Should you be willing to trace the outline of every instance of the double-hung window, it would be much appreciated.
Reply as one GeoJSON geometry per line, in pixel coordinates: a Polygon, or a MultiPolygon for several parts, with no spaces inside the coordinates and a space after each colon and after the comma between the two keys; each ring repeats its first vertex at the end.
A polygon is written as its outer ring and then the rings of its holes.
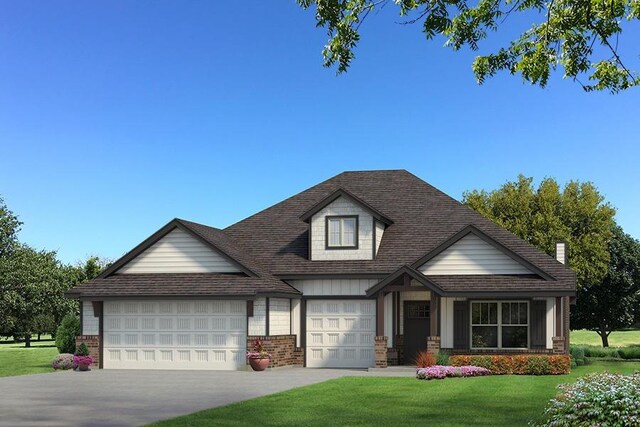
{"type": "Polygon", "coordinates": [[[498,302],[472,301],[471,306],[471,347],[476,349],[485,348],[508,348],[513,349],[528,348],[529,306],[527,301],[502,301],[498,302]]]}
{"type": "Polygon", "coordinates": [[[334,217],[328,216],[326,218],[327,240],[327,248],[357,248],[358,238],[358,216],[339,216],[334,217]]]}

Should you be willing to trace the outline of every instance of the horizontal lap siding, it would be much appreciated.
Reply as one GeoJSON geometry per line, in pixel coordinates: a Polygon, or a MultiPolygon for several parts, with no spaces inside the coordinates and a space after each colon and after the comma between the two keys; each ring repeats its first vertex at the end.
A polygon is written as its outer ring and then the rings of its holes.
{"type": "Polygon", "coordinates": [[[207,273],[211,272],[230,273],[241,272],[239,268],[223,256],[188,233],[180,229],[176,228],[128,263],[117,272],[121,274],[164,273],[207,273]]]}
{"type": "Polygon", "coordinates": [[[453,275],[476,274],[533,274],[530,270],[498,249],[473,234],[469,234],[430,260],[420,268],[421,272],[427,275],[453,275]]]}
{"type": "Polygon", "coordinates": [[[270,322],[269,333],[271,335],[288,335],[291,333],[290,310],[290,300],[288,299],[270,298],[269,324],[270,322]]]}
{"type": "Polygon", "coordinates": [[[93,305],[91,301],[84,301],[82,305],[82,327],[83,335],[99,335],[99,318],[94,315],[93,305]]]}
{"type": "Polygon", "coordinates": [[[248,318],[248,335],[266,335],[266,298],[257,298],[254,302],[253,316],[248,318]]]}

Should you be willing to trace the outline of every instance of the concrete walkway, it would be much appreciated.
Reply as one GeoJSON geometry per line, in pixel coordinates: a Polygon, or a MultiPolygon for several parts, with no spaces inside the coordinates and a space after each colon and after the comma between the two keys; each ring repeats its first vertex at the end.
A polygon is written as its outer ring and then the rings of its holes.
{"type": "Polygon", "coordinates": [[[412,376],[414,371],[390,371],[378,370],[371,372],[356,370],[281,368],[258,373],[246,371],[162,371],[140,370],[96,370],[89,372],[76,372],[70,371],[12,377],[0,378],[0,426],[135,426],[211,408],[345,376],[412,376]]]}

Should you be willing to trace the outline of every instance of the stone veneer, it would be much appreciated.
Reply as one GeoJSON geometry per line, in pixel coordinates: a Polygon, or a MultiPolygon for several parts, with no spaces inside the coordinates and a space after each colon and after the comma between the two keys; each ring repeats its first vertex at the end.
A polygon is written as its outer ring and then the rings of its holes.
{"type": "Polygon", "coordinates": [[[94,361],[91,367],[100,367],[100,335],[81,335],[76,337],[76,348],[82,343],[84,342],[88,348],[90,356],[92,356],[94,361]]]}
{"type": "Polygon", "coordinates": [[[387,368],[388,364],[387,355],[387,342],[388,338],[385,336],[375,336],[375,368],[387,368]]]}
{"type": "Polygon", "coordinates": [[[558,354],[562,354],[566,353],[565,348],[565,338],[563,337],[552,337],[553,345],[553,353],[558,354]]]}
{"type": "Polygon", "coordinates": [[[427,352],[431,353],[431,354],[435,355],[440,352],[441,344],[441,337],[439,336],[428,336],[427,339],[427,352]]]}
{"type": "Polygon", "coordinates": [[[271,361],[269,367],[299,366],[303,366],[304,362],[304,349],[296,347],[296,335],[257,336],[257,335],[247,336],[247,350],[252,352],[253,346],[253,342],[257,339],[261,340],[266,351],[272,355],[271,361]]]}

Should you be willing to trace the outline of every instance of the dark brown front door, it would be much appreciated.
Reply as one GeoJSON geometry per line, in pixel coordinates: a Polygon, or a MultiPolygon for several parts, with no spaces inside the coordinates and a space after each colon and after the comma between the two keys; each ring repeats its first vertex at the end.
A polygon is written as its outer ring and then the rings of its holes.
{"type": "Polygon", "coordinates": [[[417,353],[426,349],[426,342],[429,335],[430,327],[430,305],[429,301],[404,301],[404,361],[405,365],[413,365],[417,353]]]}

